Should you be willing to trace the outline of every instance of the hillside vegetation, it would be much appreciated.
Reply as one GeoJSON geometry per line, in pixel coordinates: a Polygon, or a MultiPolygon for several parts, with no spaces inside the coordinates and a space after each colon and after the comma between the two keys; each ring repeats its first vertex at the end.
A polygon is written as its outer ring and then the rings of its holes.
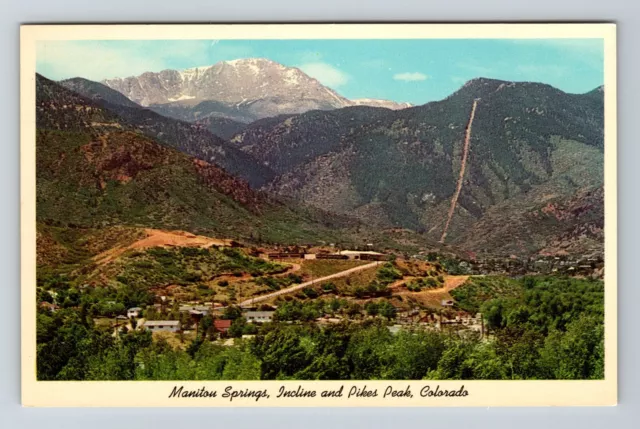
{"type": "Polygon", "coordinates": [[[256,239],[290,244],[329,239],[339,242],[338,231],[356,225],[344,217],[329,216],[317,209],[310,210],[295,204],[286,205],[250,188],[248,183],[231,175],[218,166],[184,154],[161,142],[157,142],[104,106],[37,75],[37,133],[36,137],[37,199],[37,220],[51,225],[92,228],[118,225],[178,229],[237,239],[256,239]]]}
{"type": "MultiPolygon", "coordinates": [[[[542,209],[548,204],[564,204],[587,193],[596,193],[603,183],[603,91],[596,91],[581,95],[568,94],[547,85],[532,83],[515,83],[481,78],[470,81],[461,89],[444,100],[397,111],[364,107],[354,107],[264,119],[249,125],[230,140],[274,170],[279,175],[264,188],[278,195],[289,196],[338,213],[349,213],[378,226],[408,228],[435,240],[439,239],[459,172],[464,132],[473,100],[479,99],[471,140],[469,159],[462,190],[448,236],[449,243],[475,251],[527,254],[541,250],[547,242],[570,236],[572,230],[589,228],[595,218],[603,218],[597,202],[588,218],[560,219],[555,228],[541,228],[526,219],[530,212],[542,209]],[[502,226],[505,236],[517,233],[524,224],[527,229],[514,244],[501,239],[493,240],[482,233],[502,226]],[[511,218],[521,219],[515,224],[504,221],[511,218]]],[[[580,249],[602,252],[602,244],[595,241],[565,242],[564,249],[569,252],[580,249]]]]}

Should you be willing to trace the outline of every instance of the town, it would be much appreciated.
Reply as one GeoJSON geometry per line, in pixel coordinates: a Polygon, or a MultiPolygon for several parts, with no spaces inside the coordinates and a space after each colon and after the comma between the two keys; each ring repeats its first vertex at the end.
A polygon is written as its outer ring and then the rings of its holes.
{"type": "MultiPolygon", "coordinates": [[[[593,277],[602,276],[602,258],[575,260],[560,256],[529,258],[524,260],[516,258],[456,258],[432,252],[424,252],[410,256],[373,251],[371,245],[364,246],[368,250],[339,250],[332,246],[319,247],[301,246],[270,248],[244,248],[239,242],[218,240],[211,248],[235,256],[277,265],[273,275],[253,276],[238,271],[214,276],[215,287],[226,290],[227,294],[198,294],[205,286],[197,285],[195,294],[184,294],[185,285],[152,285],[152,299],[144,304],[97,316],[96,323],[111,326],[114,336],[133,330],[147,330],[157,337],[169,338],[179,348],[198,338],[207,338],[228,345],[234,344],[234,338],[248,339],[253,337],[262,325],[274,322],[295,323],[314,323],[321,326],[344,322],[359,323],[374,319],[383,319],[392,335],[403,329],[420,329],[480,337],[487,335],[482,313],[466,311],[458,306],[451,292],[472,276],[500,275],[517,276],[532,274],[554,274],[593,277]],[[249,285],[258,287],[248,295],[249,285]]],[[[178,243],[171,242],[150,251],[161,252],[164,248],[194,253],[211,245],[207,240],[183,233],[190,241],[178,243]]],[[[60,306],[43,300],[40,307],[54,313],[60,306]]],[[[116,301],[107,301],[105,305],[116,306],[116,301]]]]}

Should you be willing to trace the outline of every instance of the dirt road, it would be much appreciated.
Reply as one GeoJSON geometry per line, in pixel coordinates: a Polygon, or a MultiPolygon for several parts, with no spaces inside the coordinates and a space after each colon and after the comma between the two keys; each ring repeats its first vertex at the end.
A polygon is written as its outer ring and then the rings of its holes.
{"type": "Polygon", "coordinates": [[[99,265],[103,265],[107,264],[115,259],[126,251],[132,249],[144,249],[154,247],[162,247],[167,246],[178,247],[182,246],[189,247],[198,247],[207,248],[213,246],[230,246],[230,240],[216,239],[204,236],[195,235],[184,231],[168,231],[153,229],[145,229],[146,237],[127,246],[117,246],[94,257],[94,261],[99,265]]]}
{"type": "Polygon", "coordinates": [[[449,293],[452,290],[464,284],[470,276],[464,275],[456,275],[454,276],[445,276],[445,281],[443,286],[435,289],[424,289],[418,292],[413,292],[406,290],[398,291],[394,293],[394,296],[398,296],[409,297],[419,303],[434,308],[440,308],[441,302],[443,300],[448,300],[453,299],[449,293]]]}
{"type": "Polygon", "coordinates": [[[376,261],[371,263],[359,266],[343,271],[326,276],[314,279],[314,280],[295,285],[269,294],[256,297],[242,302],[238,304],[241,307],[245,307],[282,295],[306,288],[315,284],[329,280],[342,277],[347,276],[356,272],[372,268],[384,263],[380,261],[376,261]]]}

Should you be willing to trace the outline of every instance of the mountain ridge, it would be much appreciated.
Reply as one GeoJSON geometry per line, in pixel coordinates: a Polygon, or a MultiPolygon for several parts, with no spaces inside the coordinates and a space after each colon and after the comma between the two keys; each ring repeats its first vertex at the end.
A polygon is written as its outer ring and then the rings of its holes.
{"type": "MultiPolygon", "coordinates": [[[[279,200],[309,204],[315,208],[350,217],[382,230],[404,227],[433,242],[441,232],[460,167],[462,140],[471,104],[478,99],[478,111],[471,138],[468,166],[446,245],[473,251],[519,254],[559,251],[601,252],[600,230],[603,214],[598,202],[601,196],[604,137],[603,106],[604,86],[582,94],[569,94],[549,85],[532,82],[510,82],[480,77],[470,80],[445,99],[397,110],[378,107],[354,106],[267,117],[247,124],[210,115],[187,125],[195,127],[217,127],[228,145],[250,157],[256,164],[273,173],[257,186],[279,200]],[[587,214],[579,216],[549,216],[549,210],[563,212],[580,211],[587,214]],[[496,231],[496,237],[514,237],[514,241],[494,239],[487,231],[496,231]],[[546,231],[538,230],[541,224],[547,224],[546,231]]],[[[108,114],[134,111],[144,117],[157,114],[140,106],[131,107],[124,97],[102,91],[117,92],[103,85],[83,82],[75,86],[89,94],[105,109],[105,118],[84,123],[85,127],[99,129],[110,126],[108,114]]]]}
{"type": "MultiPolygon", "coordinates": [[[[231,140],[279,174],[266,188],[276,195],[287,196],[340,213],[352,213],[365,222],[379,223],[379,227],[404,227],[423,232],[433,240],[442,232],[446,214],[459,172],[463,137],[473,100],[479,99],[471,140],[468,166],[448,241],[464,247],[466,241],[477,250],[484,246],[471,238],[463,239],[468,230],[495,206],[513,215],[545,203],[551,194],[559,203],[584,189],[601,187],[604,139],[603,93],[569,94],[545,84],[526,82],[518,83],[479,78],[470,81],[450,96],[442,100],[396,111],[368,108],[345,108],[327,112],[309,112],[299,115],[261,120],[249,125],[231,140]]],[[[519,247],[521,253],[541,248],[545,237],[543,232],[519,247]]],[[[571,226],[562,222],[554,231],[571,226]]],[[[506,220],[493,213],[491,219],[506,220]]]]}
{"type": "Polygon", "coordinates": [[[211,131],[211,126],[195,124],[166,117],[133,102],[118,92],[102,84],[81,78],[73,78],[60,82],[60,85],[92,100],[107,110],[115,113],[124,121],[145,134],[202,160],[219,165],[230,173],[246,180],[254,187],[260,186],[273,178],[273,172],[268,168],[256,162],[253,157],[242,152],[222,138],[211,131]]]}
{"type": "Polygon", "coordinates": [[[183,120],[192,121],[211,116],[219,116],[247,123],[255,120],[280,114],[297,114],[312,110],[328,110],[357,105],[370,105],[395,109],[408,107],[410,103],[398,103],[393,101],[377,99],[367,99],[349,100],[296,67],[289,67],[265,58],[246,58],[229,61],[222,61],[212,65],[181,70],[168,69],[157,72],[146,72],[140,75],[102,80],[103,84],[120,92],[136,103],[150,108],[162,114],[183,120]],[[206,101],[215,101],[218,105],[207,104],[206,101]]]}
{"type": "Polygon", "coordinates": [[[256,238],[289,244],[316,240],[318,236],[335,240],[346,239],[346,234],[336,232],[354,224],[350,220],[278,201],[259,191],[251,189],[246,181],[236,178],[220,167],[181,152],[169,145],[154,140],[96,101],[76,93],[41,76],[36,74],[36,174],[37,222],[68,228],[103,228],[112,226],[155,227],[200,232],[237,239],[252,240],[256,238]]]}

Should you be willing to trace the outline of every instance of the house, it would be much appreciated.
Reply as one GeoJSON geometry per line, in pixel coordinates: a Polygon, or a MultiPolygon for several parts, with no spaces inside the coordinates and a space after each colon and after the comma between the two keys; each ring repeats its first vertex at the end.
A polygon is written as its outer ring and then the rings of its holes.
{"type": "Polygon", "coordinates": [[[244,313],[244,315],[248,322],[255,323],[260,323],[271,322],[273,318],[274,311],[248,311],[244,313]]]}
{"type": "Polygon", "coordinates": [[[421,317],[420,318],[418,322],[419,324],[426,325],[431,325],[436,323],[437,321],[437,316],[433,314],[426,314],[425,316],[421,317]]]}
{"type": "Polygon", "coordinates": [[[380,261],[384,260],[388,257],[382,253],[371,251],[360,251],[344,250],[339,252],[340,255],[347,256],[348,259],[359,260],[365,260],[380,261]]]}
{"type": "Polygon", "coordinates": [[[335,324],[340,323],[342,319],[335,317],[324,316],[316,319],[316,323],[317,323],[321,325],[335,324]]]}
{"type": "Polygon", "coordinates": [[[212,307],[200,305],[182,305],[178,308],[180,312],[187,312],[191,314],[198,314],[204,316],[209,315],[211,308],[212,307]]]}
{"type": "Polygon", "coordinates": [[[454,305],[454,301],[452,300],[441,300],[441,306],[446,307],[452,307],[454,305]]]}
{"type": "Polygon", "coordinates": [[[319,253],[315,254],[315,259],[328,259],[345,260],[350,258],[346,255],[342,255],[338,253],[319,253]]]}
{"type": "Polygon", "coordinates": [[[165,331],[166,332],[176,332],[180,330],[181,326],[180,321],[168,320],[148,320],[143,323],[143,327],[147,330],[153,332],[165,331]]]}
{"type": "Polygon", "coordinates": [[[292,253],[286,252],[281,252],[277,253],[271,253],[267,254],[268,259],[271,260],[283,259],[290,258],[299,259],[304,258],[304,253],[300,253],[296,252],[297,253],[290,252],[292,253]]]}
{"type": "Polygon", "coordinates": [[[230,327],[232,322],[231,320],[221,319],[218,319],[214,320],[214,326],[215,330],[221,333],[226,333],[230,327]]]}
{"type": "Polygon", "coordinates": [[[137,317],[135,318],[139,317],[142,310],[142,309],[138,307],[134,307],[127,310],[127,316],[128,318],[137,317]]]}

